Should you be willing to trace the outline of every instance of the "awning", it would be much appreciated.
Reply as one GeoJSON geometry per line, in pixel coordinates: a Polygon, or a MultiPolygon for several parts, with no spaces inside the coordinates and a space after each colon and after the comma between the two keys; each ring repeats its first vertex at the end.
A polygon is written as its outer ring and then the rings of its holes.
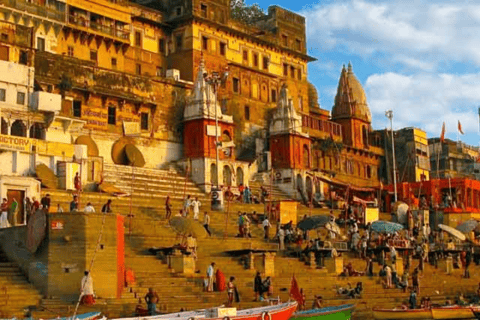
{"type": "Polygon", "coordinates": [[[330,178],[322,175],[312,175],[313,177],[333,186],[341,188],[348,188],[352,191],[361,192],[376,192],[375,188],[363,187],[359,187],[345,183],[339,180],[334,178],[330,178]]]}

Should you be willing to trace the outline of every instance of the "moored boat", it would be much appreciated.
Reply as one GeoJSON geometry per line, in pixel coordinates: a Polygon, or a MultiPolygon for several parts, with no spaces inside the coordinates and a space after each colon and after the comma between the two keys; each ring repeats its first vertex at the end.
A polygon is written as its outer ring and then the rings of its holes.
{"type": "Polygon", "coordinates": [[[388,320],[417,319],[432,319],[432,313],[430,309],[387,309],[373,308],[373,313],[374,319],[383,320],[388,320]]]}
{"type": "Polygon", "coordinates": [[[435,319],[472,319],[476,317],[471,307],[467,306],[446,306],[444,307],[434,307],[431,309],[432,313],[432,318],[435,319]]]}
{"type": "Polygon", "coordinates": [[[303,311],[298,311],[294,313],[291,319],[304,320],[347,320],[351,319],[351,315],[352,311],[356,306],[352,304],[344,304],[346,305],[332,306],[316,309],[307,310],[303,311]]]}
{"type": "MultiPolygon", "coordinates": [[[[87,312],[89,313],[78,314],[80,315],[75,315],[75,320],[95,320],[100,318],[101,314],[101,312],[87,312]]],[[[68,317],[63,317],[55,318],[55,320],[70,320],[73,318],[66,316],[68,317]]]]}

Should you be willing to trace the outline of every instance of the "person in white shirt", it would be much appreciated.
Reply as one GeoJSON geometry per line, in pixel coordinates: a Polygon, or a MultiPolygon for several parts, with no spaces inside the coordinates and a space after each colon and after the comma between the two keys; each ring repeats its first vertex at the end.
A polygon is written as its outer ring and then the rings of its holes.
{"type": "Polygon", "coordinates": [[[279,246],[279,250],[283,250],[285,249],[284,242],[285,237],[285,233],[284,229],[280,227],[278,231],[279,246]]]}
{"type": "Polygon", "coordinates": [[[95,213],[95,209],[90,202],[88,202],[86,207],[84,209],[84,213],[95,213]]]}
{"type": "Polygon", "coordinates": [[[88,271],[84,271],[84,276],[81,281],[81,303],[84,305],[94,305],[95,303],[93,285],[93,281],[88,271]]]}
{"type": "Polygon", "coordinates": [[[195,200],[191,201],[190,204],[190,205],[193,209],[194,216],[192,217],[196,220],[200,219],[199,218],[199,210],[201,206],[201,202],[198,199],[198,197],[196,197],[195,200]]]}
{"type": "Polygon", "coordinates": [[[271,226],[270,222],[269,222],[268,218],[265,218],[263,221],[262,225],[264,229],[265,234],[264,237],[267,241],[269,238],[269,229],[271,226]]]}
{"type": "Polygon", "coordinates": [[[209,236],[211,236],[211,232],[209,228],[210,222],[210,216],[209,216],[207,211],[205,211],[204,214],[204,224],[203,224],[205,229],[207,232],[209,236]]]}

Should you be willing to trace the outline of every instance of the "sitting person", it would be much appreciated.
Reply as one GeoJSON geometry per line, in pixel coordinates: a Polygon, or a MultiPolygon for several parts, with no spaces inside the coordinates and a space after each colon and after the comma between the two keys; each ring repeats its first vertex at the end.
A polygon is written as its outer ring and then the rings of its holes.
{"type": "Polygon", "coordinates": [[[316,295],[312,305],[312,309],[320,309],[322,308],[323,300],[322,296],[318,296],[316,295]]]}

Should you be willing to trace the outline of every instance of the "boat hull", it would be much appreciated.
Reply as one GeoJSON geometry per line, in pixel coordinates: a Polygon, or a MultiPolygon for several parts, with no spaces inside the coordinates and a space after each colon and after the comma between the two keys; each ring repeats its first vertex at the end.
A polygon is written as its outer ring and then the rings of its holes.
{"type": "Polygon", "coordinates": [[[475,318],[475,315],[471,307],[467,307],[451,306],[453,307],[449,307],[433,308],[431,310],[433,319],[471,319],[475,318]]]}
{"type": "Polygon", "coordinates": [[[293,314],[292,319],[303,320],[347,320],[351,319],[352,311],[355,306],[350,304],[348,305],[344,305],[332,307],[328,307],[319,309],[307,310],[308,311],[297,312],[293,314]]]}
{"type": "Polygon", "coordinates": [[[395,310],[397,309],[373,309],[373,313],[374,319],[383,320],[388,320],[419,319],[432,319],[432,313],[430,309],[409,309],[405,310],[401,309],[395,310]]]}

